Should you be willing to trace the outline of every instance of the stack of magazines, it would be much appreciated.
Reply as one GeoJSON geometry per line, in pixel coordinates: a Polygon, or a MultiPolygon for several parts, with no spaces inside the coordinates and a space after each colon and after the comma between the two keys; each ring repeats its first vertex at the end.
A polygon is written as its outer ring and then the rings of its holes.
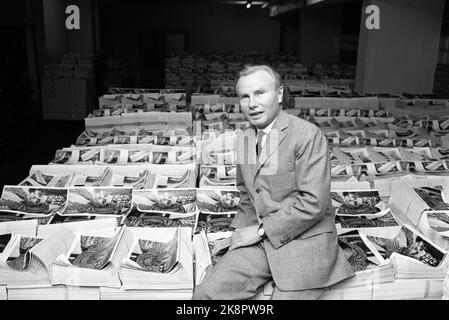
{"type": "Polygon", "coordinates": [[[41,187],[55,187],[59,188],[89,186],[131,187],[135,189],[179,188],[180,187],[195,187],[196,179],[196,168],[194,163],[172,165],[166,164],[162,165],[154,164],[118,166],[114,165],[109,166],[91,165],[33,165],[30,170],[29,176],[19,183],[20,186],[41,187]]]}
{"type": "Polygon", "coordinates": [[[410,184],[403,180],[397,180],[392,183],[392,190],[390,198],[390,207],[394,209],[402,218],[443,248],[449,248],[448,239],[449,241],[449,179],[442,180],[441,184],[436,184],[428,185],[426,180],[416,180],[410,184]]]}
{"type": "Polygon", "coordinates": [[[57,256],[69,248],[70,243],[63,241],[67,231],[62,229],[55,232],[50,236],[46,238],[13,234],[6,235],[8,241],[1,255],[0,268],[0,284],[7,286],[9,295],[10,290],[17,290],[18,294],[29,298],[38,291],[46,290],[50,298],[54,295],[58,294],[57,289],[53,290],[51,278],[52,263],[57,256]]]}
{"type": "Polygon", "coordinates": [[[78,286],[97,287],[101,286],[112,287],[121,287],[121,282],[118,273],[118,269],[121,261],[126,253],[127,235],[125,227],[121,227],[113,232],[104,232],[96,231],[76,233],[70,231],[65,233],[63,240],[70,244],[69,248],[55,258],[51,265],[51,271],[50,275],[52,284],[58,284],[78,286]]]}
{"type": "MultiPolygon", "coordinates": [[[[173,298],[190,298],[193,292],[194,285],[193,272],[193,262],[192,233],[190,228],[179,228],[129,228],[131,236],[127,252],[120,265],[120,277],[122,281],[123,297],[127,296],[132,297],[135,293],[140,294],[145,290],[148,294],[148,299],[155,295],[167,295],[173,298]]],[[[111,289],[107,293],[112,294],[111,289]]],[[[120,293],[116,291],[116,296],[120,293]]]]}
{"type": "MultiPolygon", "coordinates": [[[[232,234],[230,225],[239,208],[240,194],[236,187],[236,131],[247,126],[235,96],[225,93],[192,97],[192,112],[185,112],[183,92],[154,92],[118,88],[100,98],[100,109],[86,119],[86,127],[74,145],[57,150],[49,165],[32,165],[28,175],[17,185],[4,186],[0,199],[0,299],[190,299],[194,288],[203,281],[207,273],[227,251],[232,234]]],[[[286,109],[290,113],[308,119],[320,126],[329,141],[332,180],[331,197],[339,243],[354,271],[354,276],[330,287],[323,295],[322,299],[439,299],[448,292],[447,280],[449,237],[449,151],[443,147],[449,125],[446,117],[431,116],[395,115],[395,103],[405,97],[379,96],[364,97],[344,86],[331,87],[321,81],[291,81],[289,85],[301,92],[295,109],[286,109]]],[[[274,283],[270,282],[258,291],[256,299],[270,299],[274,283]]],[[[216,62],[212,69],[221,70],[223,66],[216,62]]]]}

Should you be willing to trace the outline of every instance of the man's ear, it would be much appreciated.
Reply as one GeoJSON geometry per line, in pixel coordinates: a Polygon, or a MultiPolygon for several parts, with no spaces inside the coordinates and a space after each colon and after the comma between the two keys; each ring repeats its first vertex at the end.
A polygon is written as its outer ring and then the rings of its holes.
{"type": "Polygon", "coordinates": [[[277,96],[278,94],[278,103],[282,103],[283,99],[284,87],[282,84],[278,89],[277,96]]]}

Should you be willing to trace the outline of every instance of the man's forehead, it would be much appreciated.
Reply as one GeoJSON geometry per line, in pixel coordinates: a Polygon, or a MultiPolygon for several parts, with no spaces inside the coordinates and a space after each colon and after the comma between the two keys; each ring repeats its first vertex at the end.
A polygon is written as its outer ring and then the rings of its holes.
{"type": "Polygon", "coordinates": [[[239,86],[243,83],[247,84],[246,85],[250,84],[253,86],[268,87],[274,87],[275,81],[274,77],[268,72],[264,70],[258,70],[254,72],[244,76],[240,77],[236,85],[237,91],[238,91],[239,86]]]}

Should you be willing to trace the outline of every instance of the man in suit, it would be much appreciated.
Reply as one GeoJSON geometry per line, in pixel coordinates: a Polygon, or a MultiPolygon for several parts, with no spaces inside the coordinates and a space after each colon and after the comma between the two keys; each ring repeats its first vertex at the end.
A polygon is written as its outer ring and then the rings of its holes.
{"type": "Polygon", "coordinates": [[[273,279],[275,286],[272,299],[318,299],[327,287],[353,275],[352,268],[338,244],[335,225],[335,219],[330,200],[330,165],[327,140],[319,128],[307,121],[288,114],[281,110],[283,91],[278,73],[267,66],[249,66],[242,70],[236,86],[242,112],[250,123],[250,127],[239,133],[236,140],[237,156],[237,187],[240,192],[239,209],[231,225],[235,229],[230,239],[230,248],[214,267],[208,271],[204,280],[195,290],[193,299],[252,299],[263,285],[273,279]]]}

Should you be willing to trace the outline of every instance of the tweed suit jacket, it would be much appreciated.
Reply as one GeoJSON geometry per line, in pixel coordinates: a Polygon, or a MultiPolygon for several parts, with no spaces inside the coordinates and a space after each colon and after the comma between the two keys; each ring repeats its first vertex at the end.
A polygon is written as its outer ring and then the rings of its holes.
{"type": "Polygon", "coordinates": [[[327,141],[320,129],[308,121],[292,116],[282,110],[276,119],[257,160],[256,155],[256,131],[254,127],[250,127],[239,133],[236,140],[237,158],[237,187],[241,193],[239,208],[231,226],[237,228],[263,223],[267,237],[263,240],[268,261],[274,281],[280,290],[291,291],[326,287],[353,275],[353,271],[342,250],[338,244],[335,225],[335,219],[330,200],[330,165],[327,141]]]}

